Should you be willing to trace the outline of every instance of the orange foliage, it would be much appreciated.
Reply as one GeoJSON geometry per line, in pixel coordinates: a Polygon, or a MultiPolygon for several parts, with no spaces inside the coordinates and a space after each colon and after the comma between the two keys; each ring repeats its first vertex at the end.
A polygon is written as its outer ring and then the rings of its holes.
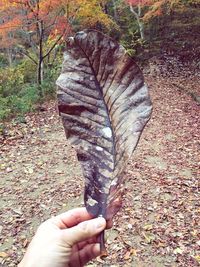
{"type": "Polygon", "coordinates": [[[37,80],[38,84],[42,84],[43,76],[44,59],[47,58],[60,42],[64,42],[66,38],[71,32],[72,25],[80,23],[85,26],[93,26],[99,22],[107,27],[111,26],[112,20],[108,15],[104,13],[103,8],[104,4],[109,0],[0,0],[0,41],[1,49],[5,49],[8,42],[12,51],[15,44],[19,44],[16,51],[32,60],[37,66],[37,80]]]}
{"type": "MultiPolygon", "coordinates": [[[[150,12],[153,16],[154,12],[152,11],[155,11],[155,15],[160,15],[162,14],[161,10],[164,5],[167,4],[170,8],[174,8],[180,6],[184,7],[184,3],[180,0],[125,0],[126,3],[133,6],[142,6],[140,7],[148,6],[149,8],[150,9],[146,12],[150,11],[150,12]]],[[[192,2],[196,3],[197,1],[199,4],[199,0],[188,0],[188,2],[192,2]]],[[[149,15],[148,17],[150,17],[149,15]]]]}
{"type": "Polygon", "coordinates": [[[152,0],[129,0],[125,1],[129,4],[130,4],[134,6],[140,5],[143,6],[147,6],[152,5],[154,1],[152,0]]]}
{"type": "Polygon", "coordinates": [[[45,30],[47,34],[55,33],[56,29],[58,34],[64,34],[69,27],[68,23],[65,17],[61,11],[62,7],[61,4],[64,0],[40,0],[36,1],[28,0],[1,0],[0,9],[0,15],[2,19],[0,23],[0,36],[5,35],[5,34],[14,30],[21,29],[31,31],[29,30],[34,30],[38,27],[38,23],[42,23],[45,30]]]}
{"type": "Polygon", "coordinates": [[[177,5],[181,5],[181,0],[125,0],[125,2],[133,7],[149,7],[145,10],[145,14],[142,15],[141,19],[145,21],[146,20],[148,20],[153,17],[162,15],[163,13],[163,9],[164,5],[168,5],[169,8],[173,8],[179,6],[177,5]]]}
{"type": "Polygon", "coordinates": [[[83,24],[93,25],[96,21],[101,22],[107,26],[111,23],[111,19],[102,11],[102,5],[108,0],[0,0],[0,16],[3,20],[0,20],[0,39],[4,35],[14,31],[21,30],[25,32],[29,32],[33,31],[36,35],[39,27],[42,27],[45,39],[58,37],[68,35],[71,31],[71,23],[75,18],[82,19],[83,24]]]}

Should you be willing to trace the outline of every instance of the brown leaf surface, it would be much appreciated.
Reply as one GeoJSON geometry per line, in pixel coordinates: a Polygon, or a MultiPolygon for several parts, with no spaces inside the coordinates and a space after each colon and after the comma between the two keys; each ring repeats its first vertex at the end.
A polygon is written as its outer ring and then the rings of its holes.
{"type": "Polygon", "coordinates": [[[87,210],[95,217],[102,216],[107,220],[111,220],[121,206],[121,196],[123,193],[124,179],[124,170],[128,160],[134,151],[144,128],[151,115],[152,107],[147,87],[144,83],[144,79],[141,71],[133,59],[127,55],[125,48],[107,36],[100,32],[92,30],[86,30],[81,32],[76,33],[74,37],[71,37],[69,46],[64,56],[64,60],[61,73],[56,83],[58,87],[57,93],[58,97],[58,107],[62,120],[67,138],[76,150],[78,159],[82,166],[83,173],[85,180],[85,190],[84,199],[87,210]]]}

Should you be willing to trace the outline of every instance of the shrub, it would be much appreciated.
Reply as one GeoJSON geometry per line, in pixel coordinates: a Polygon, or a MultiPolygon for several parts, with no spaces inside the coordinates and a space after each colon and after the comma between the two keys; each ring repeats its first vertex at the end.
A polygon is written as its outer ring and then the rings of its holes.
{"type": "Polygon", "coordinates": [[[42,86],[37,85],[35,80],[36,72],[36,66],[30,61],[25,59],[15,66],[11,68],[0,69],[0,122],[16,115],[20,116],[26,113],[34,110],[36,104],[39,102],[41,103],[55,96],[55,81],[59,74],[61,66],[61,62],[62,58],[58,56],[55,63],[48,66],[45,70],[45,79],[41,85],[42,86]]]}
{"type": "Polygon", "coordinates": [[[18,94],[14,94],[6,97],[0,97],[0,120],[2,121],[14,115],[22,115],[28,112],[33,111],[36,103],[38,102],[39,98],[39,92],[37,86],[26,84],[18,94]]]}
{"type": "Polygon", "coordinates": [[[8,61],[5,55],[4,54],[0,54],[0,67],[6,67],[8,65],[8,61]]]}
{"type": "Polygon", "coordinates": [[[34,109],[35,104],[38,102],[39,98],[39,92],[37,86],[26,84],[20,92],[19,94],[11,97],[10,98],[12,110],[15,113],[20,114],[24,114],[28,112],[33,111],[34,109]]]}
{"type": "Polygon", "coordinates": [[[29,59],[25,59],[16,67],[20,70],[21,74],[22,72],[24,77],[24,82],[27,83],[35,83],[36,81],[36,74],[37,68],[36,64],[35,64],[31,61],[29,59]]]}
{"type": "Polygon", "coordinates": [[[0,94],[2,97],[6,97],[10,95],[16,94],[20,91],[22,86],[24,83],[24,75],[21,69],[20,69],[16,67],[14,68],[10,68],[0,69],[0,94]]]}
{"type": "Polygon", "coordinates": [[[2,121],[9,117],[11,112],[11,110],[8,104],[8,100],[9,99],[0,97],[0,121],[2,121]]]}

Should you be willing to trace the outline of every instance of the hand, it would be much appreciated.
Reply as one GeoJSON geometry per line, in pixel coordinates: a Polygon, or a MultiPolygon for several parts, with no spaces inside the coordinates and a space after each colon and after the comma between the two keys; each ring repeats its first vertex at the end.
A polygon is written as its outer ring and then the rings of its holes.
{"type": "Polygon", "coordinates": [[[25,255],[18,267],[81,267],[91,260],[100,255],[100,247],[97,241],[97,235],[104,230],[106,226],[106,222],[104,218],[91,219],[91,216],[87,212],[85,208],[77,208],[52,218],[46,221],[40,225],[32,241],[31,242],[25,255]]]}

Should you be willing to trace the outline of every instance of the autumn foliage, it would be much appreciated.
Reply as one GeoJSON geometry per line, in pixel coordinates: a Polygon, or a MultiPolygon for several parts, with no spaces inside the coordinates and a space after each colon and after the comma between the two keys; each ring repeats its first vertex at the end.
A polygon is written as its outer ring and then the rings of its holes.
{"type": "Polygon", "coordinates": [[[73,35],[78,31],[88,28],[94,28],[109,34],[120,41],[131,55],[144,60],[167,51],[182,54],[187,53],[193,56],[198,57],[200,49],[198,40],[200,19],[200,4],[199,0],[91,0],[0,0],[0,118],[5,118],[7,113],[12,114],[17,112],[10,107],[18,107],[18,110],[27,110],[24,103],[35,103],[35,99],[45,99],[47,92],[54,92],[55,88],[55,81],[61,65],[63,52],[66,48],[66,40],[69,35],[73,35]],[[1,117],[1,111],[4,113],[1,117]]]}
{"type": "Polygon", "coordinates": [[[94,26],[96,23],[100,23],[108,27],[113,22],[103,11],[103,7],[106,1],[102,0],[102,1],[93,0],[89,1],[81,0],[20,0],[3,0],[0,5],[0,14],[1,18],[0,25],[0,40],[2,48],[17,49],[17,52],[26,56],[36,64],[38,68],[37,76],[38,84],[41,84],[43,77],[44,59],[50,55],[57,45],[65,41],[66,37],[73,31],[73,27],[81,21],[82,25],[94,26]]]}

